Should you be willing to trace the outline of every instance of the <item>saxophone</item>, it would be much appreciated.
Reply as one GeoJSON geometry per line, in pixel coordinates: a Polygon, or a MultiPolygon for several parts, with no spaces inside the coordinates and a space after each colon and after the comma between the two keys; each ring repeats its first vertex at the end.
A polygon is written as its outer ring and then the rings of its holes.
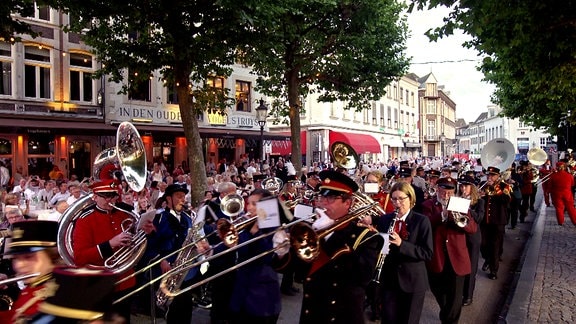
{"type": "MultiPolygon", "coordinates": [[[[165,276],[162,280],[156,295],[156,305],[161,309],[166,310],[172,301],[174,296],[179,290],[188,272],[187,270],[179,271],[171,275],[165,276]]],[[[188,246],[187,248],[183,249],[179,252],[175,261],[172,265],[172,269],[178,267],[197,257],[198,253],[195,245],[191,243],[197,242],[203,238],[201,230],[202,230],[204,222],[200,222],[195,224],[189,228],[185,240],[182,245],[183,247],[188,246]]]]}

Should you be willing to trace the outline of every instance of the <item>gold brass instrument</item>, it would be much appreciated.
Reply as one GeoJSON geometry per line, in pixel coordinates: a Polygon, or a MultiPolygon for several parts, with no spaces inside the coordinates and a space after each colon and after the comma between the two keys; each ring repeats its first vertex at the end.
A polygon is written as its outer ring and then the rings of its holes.
{"type": "Polygon", "coordinates": [[[354,200],[353,204],[350,208],[348,215],[340,219],[330,226],[316,232],[309,223],[298,223],[293,225],[290,231],[290,241],[291,245],[295,250],[299,258],[306,262],[311,262],[317,258],[320,253],[320,240],[334,231],[347,225],[351,222],[363,217],[374,215],[374,214],[381,215],[385,214],[380,205],[369,197],[358,192],[353,194],[354,200]]]}
{"type": "MultiPolygon", "coordinates": [[[[0,297],[0,311],[7,311],[11,310],[14,302],[13,298],[10,295],[6,294],[1,294],[0,297]]],[[[35,277],[40,275],[40,273],[30,273],[32,274],[28,274],[16,277],[4,279],[5,280],[0,280],[0,286],[1,286],[17,282],[23,280],[35,277]]]]}
{"type": "MultiPolygon", "coordinates": [[[[176,294],[179,290],[187,274],[187,271],[181,271],[168,276],[164,276],[160,283],[159,289],[156,293],[156,305],[165,311],[173,299],[172,295],[176,294]]],[[[199,254],[194,243],[192,242],[198,242],[202,239],[201,235],[204,223],[200,221],[200,223],[195,224],[189,229],[183,245],[188,248],[180,250],[176,259],[172,266],[175,267],[179,267],[183,264],[185,264],[196,258],[199,254]]]]}
{"type": "Polygon", "coordinates": [[[515,153],[514,145],[508,140],[504,138],[497,138],[488,142],[484,147],[481,152],[481,159],[482,165],[486,167],[491,166],[496,167],[501,170],[505,170],[509,168],[514,161],[515,157],[514,151],[515,153]]]}
{"type": "MultiPolygon", "coordinates": [[[[450,201],[444,201],[446,202],[441,202],[443,209],[450,213],[450,215],[457,226],[461,228],[466,227],[470,219],[468,215],[463,214],[456,211],[452,211],[447,209],[448,203],[450,201]]],[[[466,198],[462,198],[460,199],[464,199],[466,198]]]]}
{"type": "Polygon", "coordinates": [[[354,169],[358,166],[359,161],[359,157],[358,155],[351,146],[343,142],[335,142],[331,145],[330,152],[331,156],[335,166],[341,168],[349,170],[354,169]]]}
{"type": "Polygon", "coordinates": [[[262,179],[261,185],[263,189],[270,191],[272,195],[276,195],[279,193],[283,186],[283,181],[280,179],[276,177],[270,177],[263,180],[262,179]]]}
{"type": "Polygon", "coordinates": [[[532,148],[528,151],[527,156],[527,158],[530,163],[534,166],[540,166],[544,164],[548,159],[548,155],[547,154],[543,149],[539,148],[532,148]]]}
{"type": "Polygon", "coordinates": [[[30,273],[32,274],[28,274],[20,276],[9,278],[2,280],[0,280],[0,286],[5,285],[23,280],[25,280],[31,278],[36,277],[40,275],[40,273],[30,273]]]}
{"type": "Polygon", "coordinates": [[[232,218],[237,216],[243,212],[245,207],[245,201],[242,196],[235,193],[233,193],[223,197],[221,200],[220,207],[223,213],[227,216],[232,218]]]}
{"type": "Polygon", "coordinates": [[[551,178],[551,176],[555,171],[547,174],[543,177],[538,179],[535,183],[534,181],[534,185],[537,186],[546,182],[551,178]]]}
{"type": "MultiPolygon", "coordinates": [[[[135,127],[130,122],[124,122],[119,125],[116,136],[116,146],[103,151],[95,158],[93,177],[98,180],[117,178],[120,173],[133,191],[141,191],[146,183],[146,159],[144,143],[135,127]]],[[[78,200],[64,212],[59,223],[58,236],[58,252],[67,265],[75,265],[73,246],[73,236],[76,220],[95,206],[92,195],[88,195],[78,200]]],[[[111,257],[105,261],[105,267],[116,273],[121,273],[133,267],[144,253],[146,246],[146,241],[142,230],[135,230],[139,220],[139,215],[113,206],[131,216],[132,220],[131,224],[125,224],[125,230],[133,231],[134,235],[131,244],[117,249],[111,257]]]]}

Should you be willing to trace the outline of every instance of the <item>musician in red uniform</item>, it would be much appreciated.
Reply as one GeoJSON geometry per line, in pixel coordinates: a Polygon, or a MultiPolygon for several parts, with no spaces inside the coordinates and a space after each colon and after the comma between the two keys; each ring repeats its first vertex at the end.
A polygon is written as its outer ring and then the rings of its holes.
{"type": "Polygon", "coordinates": [[[12,240],[8,245],[7,256],[12,258],[12,262],[16,278],[37,273],[40,274],[23,280],[26,285],[12,306],[11,310],[4,312],[0,312],[0,323],[17,323],[26,322],[38,313],[38,305],[53,294],[55,288],[52,279],[52,272],[54,268],[61,260],[56,246],[58,227],[58,223],[51,221],[21,221],[13,224],[12,240]]]}
{"type": "Polygon", "coordinates": [[[440,307],[440,312],[439,316],[442,323],[457,323],[461,313],[464,284],[466,275],[471,273],[471,262],[466,243],[466,234],[471,234],[477,231],[477,223],[468,211],[468,221],[462,228],[456,223],[452,213],[445,209],[449,199],[454,195],[456,180],[450,177],[443,177],[438,180],[436,197],[423,203],[423,214],[429,217],[432,226],[434,254],[428,264],[430,287],[440,307]]]}
{"type": "Polygon", "coordinates": [[[574,207],[574,201],[571,187],[572,188],[574,185],[574,177],[567,170],[566,162],[558,162],[556,165],[557,170],[550,177],[549,181],[553,184],[551,192],[552,202],[556,210],[557,223],[562,226],[564,223],[564,213],[567,212],[573,224],[576,225],[576,210],[574,207]]]}
{"type": "MultiPolygon", "coordinates": [[[[544,199],[546,206],[549,207],[550,205],[550,198],[552,187],[552,182],[548,180],[542,183],[542,187],[543,191],[544,199]]],[[[545,177],[549,176],[549,174],[553,172],[553,171],[550,160],[548,159],[540,168],[539,170],[540,180],[544,179],[545,177]]]]}
{"type": "Polygon", "coordinates": [[[389,193],[383,188],[384,184],[384,176],[380,171],[376,170],[369,172],[366,176],[365,183],[374,183],[378,184],[378,192],[371,194],[371,198],[375,201],[379,203],[382,208],[386,213],[386,214],[391,213],[395,211],[394,205],[390,199],[389,193]]]}
{"type": "MultiPolygon", "coordinates": [[[[74,253],[74,261],[77,266],[84,266],[88,265],[103,266],[106,259],[112,256],[115,251],[122,247],[131,245],[133,234],[123,229],[123,221],[128,220],[133,220],[131,215],[114,207],[119,197],[117,180],[108,179],[95,183],[91,186],[93,193],[93,199],[96,204],[93,208],[77,219],[73,236],[72,248],[74,253]]],[[[125,295],[130,288],[134,287],[137,280],[133,277],[121,283],[116,288],[116,293],[118,297],[125,295]]],[[[130,298],[115,305],[117,312],[129,322],[130,316],[130,298]]],[[[151,223],[143,225],[143,230],[149,234],[154,228],[151,223]]],[[[120,278],[123,278],[133,274],[134,270],[129,268],[120,278]]]]}

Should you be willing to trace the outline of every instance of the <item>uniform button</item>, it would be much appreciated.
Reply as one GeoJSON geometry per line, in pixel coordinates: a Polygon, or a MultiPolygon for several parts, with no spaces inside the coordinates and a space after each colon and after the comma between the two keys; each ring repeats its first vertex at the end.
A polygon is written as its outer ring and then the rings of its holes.
{"type": "Polygon", "coordinates": [[[309,294],[304,294],[304,298],[309,298],[309,294]]]}
{"type": "Polygon", "coordinates": [[[336,319],[335,318],[331,318],[330,320],[331,322],[335,322],[336,319]]]}
{"type": "Polygon", "coordinates": [[[331,303],[332,305],[336,304],[336,300],[332,300],[331,303]]]}
{"type": "Polygon", "coordinates": [[[335,282],[331,285],[333,285],[333,287],[337,287],[339,285],[335,282]]]}
{"type": "Polygon", "coordinates": [[[311,280],[310,276],[309,278],[308,276],[306,279],[307,282],[310,282],[311,280]]]}
{"type": "Polygon", "coordinates": [[[352,238],[356,238],[356,234],[354,234],[350,237],[352,238]]]}
{"type": "Polygon", "coordinates": [[[444,242],[448,243],[450,241],[448,239],[444,242]]]}

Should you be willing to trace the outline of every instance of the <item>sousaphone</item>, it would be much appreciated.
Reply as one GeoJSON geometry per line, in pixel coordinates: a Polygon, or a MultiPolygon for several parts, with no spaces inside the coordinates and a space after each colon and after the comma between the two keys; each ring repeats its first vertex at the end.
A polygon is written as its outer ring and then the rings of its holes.
{"type": "MultiPolygon", "coordinates": [[[[94,162],[93,175],[95,182],[114,178],[118,180],[122,177],[134,191],[141,191],[146,185],[146,157],[144,144],[136,128],[130,122],[124,122],[119,125],[116,136],[116,146],[105,150],[98,154],[94,162]]],[[[59,223],[58,238],[58,251],[66,264],[74,266],[73,235],[76,220],[96,206],[90,194],[78,200],[64,212],[59,223]]],[[[132,212],[122,210],[132,217],[130,228],[133,228],[134,236],[132,244],[116,251],[114,255],[105,261],[105,268],[117,273],[121,273],[133,267],[144,253],[146,246],[146,240],[142,230],[136,230],[139,220],[139,216],[132,212]]]]}
{"type": "Polygon", "coordinates": [[[501,171],[505,171],[507,169],[511,166],[515,159],[515,149],[513,144],[508,140],[504,138],[495,138],[487,143],[484,147],[481,152],[481,161],[482,165],[486,168],[490,166],[499,168],[501,171]]]}

